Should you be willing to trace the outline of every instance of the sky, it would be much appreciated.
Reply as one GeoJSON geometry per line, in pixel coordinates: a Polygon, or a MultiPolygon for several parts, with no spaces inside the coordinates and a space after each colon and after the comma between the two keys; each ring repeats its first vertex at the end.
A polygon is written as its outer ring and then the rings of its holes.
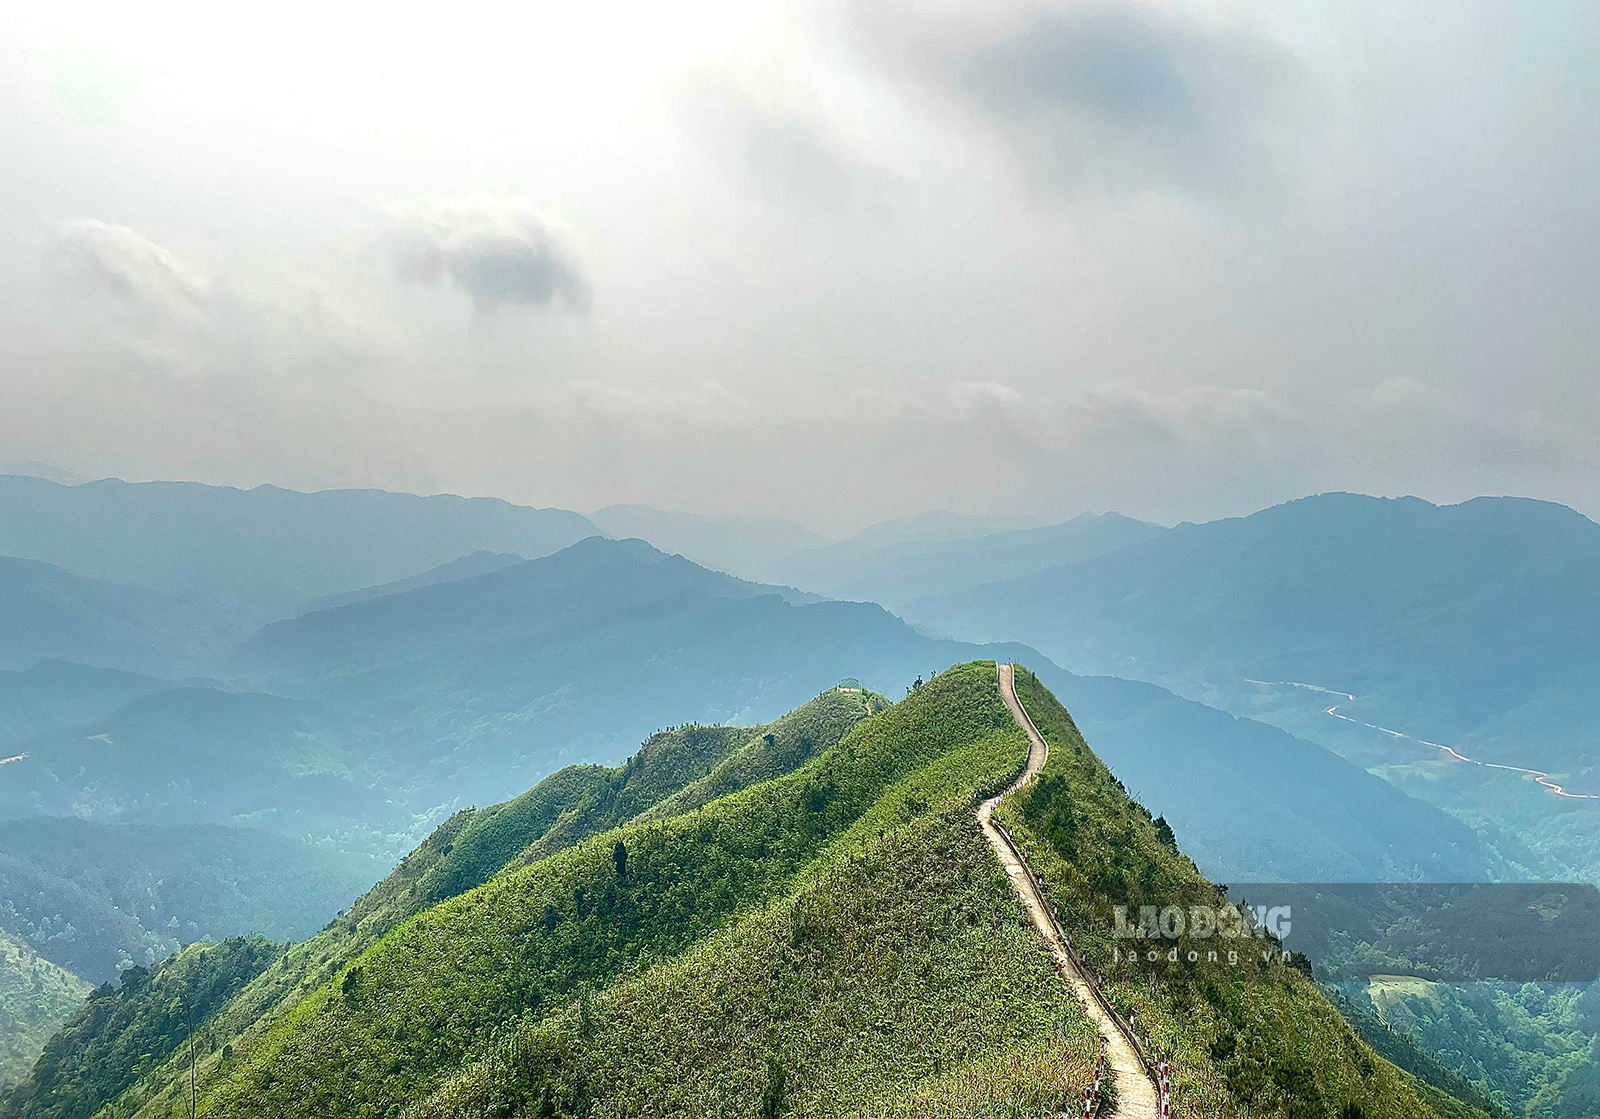
{"type": "Polygon", "coordinates": [[[783,515],[832,532],[933,508],[1054,518],[1110,509],[1166,522],[1238,514],[1311,492],[1341,489],[1451,501],[1510,492],[1600,511],[1600,4],[1419,0],[1114,2],[534,4],[64,3],[0,5],[0,468],[310,489],[356,486],[483,495],[584,510],[631,501],[702,512],[783,515]]]}

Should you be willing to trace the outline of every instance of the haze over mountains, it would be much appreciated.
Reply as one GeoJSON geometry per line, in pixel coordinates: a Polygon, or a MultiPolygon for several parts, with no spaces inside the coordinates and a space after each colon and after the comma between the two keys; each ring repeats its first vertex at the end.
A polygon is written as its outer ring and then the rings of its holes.
{"type": "Polygon", "coordinates": [[[412,495],[373,490],[333,490],[307,494],[266,485],[247,490],[178,482],[126,483],[113,478],[72,486],[16,475],[0,475],[0,555],[55,564],[85,578],[176,594],[207,607],[248,631],[325,596],[411,576],[480,549],[532,557],[547,554],[598,531],[587,518],[568,510],[527,508],[496,499],[412,495]]]}
{"type": "Polygon", "coordinates": [[[892,697],[951,662],[994,657],[1033,665],[1128,790],[1172,825],[1184,850],[1215,880],[1448,881],[1600,874],[1592,802],[1557,802],[1537,787],[1430,756],[1420,744],[1355,730],[1323,713],[1333,699],[1273,681],[1312,683],[1357,695],[1350,711],[1390,727],[1454,726],[1472,749],[1500,749],[1515,728],[1517,753],[1585,779],[1593,719],[1582,685],[1592,662],[1598,526],[1562,507],[1490,498],[1456,507],[1329,494],[1228,521],[1164,528],[1109,513],[1041,527],[939,513],[829,543],[775,525],[612,508],[594,520],[674,539],[679,556],[637,539],[608,539],[577,513],[353,491],[330,496],[97,483],[92,502],[67,486],[0,484],[0,522],[33,556],[1,559],[0,829],[25,846],[68,824],[98,879],[35,862],[0,861],[0,931],[97,982],[123,961],[152,962],[176,944],[248,932],[305,936],[460,807],[512,798],[566,764],[619,761],[660,726],[768,721],[846,677],[892,697]],[[303,518],[280,570],[272,561],[275,518],[303,518]],[[115,535],[118,516],[130,520],[128,556],[110,557],[86,526],[115,535]],[[409,509],[434,519],[425,542],[399,529],[409,509]],[[137,905],[111,886],[115,877],[142,884],[137,905]],[[270,862],[273,874],[254,871],[245,850],[270,862]],[[692,560],[721,554],[723,571],[692,560]],[[1502,812],[1503,787],[1522,800],[1502,812]]]}

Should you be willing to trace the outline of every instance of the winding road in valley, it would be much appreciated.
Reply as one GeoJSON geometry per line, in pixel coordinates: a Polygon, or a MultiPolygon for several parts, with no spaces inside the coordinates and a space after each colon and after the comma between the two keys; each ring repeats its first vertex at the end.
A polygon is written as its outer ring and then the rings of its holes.
{"type": "MultiPolygon", "coordinates": [[[[1341,720],[1377,731],[1386,735],[1442,751],[1455,760],[1486,768],[1503,770],[1520,774],[1532,779],[1559,798],[1600,800],[1600,794],[1573,793],[1552,780],[1547,772],[1534,769],[1484,761],[1466,756],[1453,747],[1421,739],[1401,732],[1340,713],[1338,703],[1325,708],[1325,714],[1341,720]]],[[[1348,702],[1354,702],[1356,697],[1350,694],[1306,683],[1290,681],[1263,681],[1246,678],[1247,683],[1271,687],[1293,687],[1342,698],[1348,702]]]]}
{"type": "Polygon", "coordinates": [[[1161,1116],[1156,1081],[1146,1065],[1130,1028],[1111,1008],[1081,970],[1034,877],[1017,849],[993,819],[995,809],[1002,799],[1034,782],[1048,758],[1047,744],[1016,696],[1013,665],[1001,663],[998,667],[1000,693],[1018,725],[1026,732],[1030,743],[1026,767],[1018,779],[1003,792],[982,802],[977,809],[978,822],[1063,976],[1106,1042],[1107,1062],[1115,1082],[1117,1097],[1117,1115],[1138,1119],[1157,1119],[1161,1116]]]}

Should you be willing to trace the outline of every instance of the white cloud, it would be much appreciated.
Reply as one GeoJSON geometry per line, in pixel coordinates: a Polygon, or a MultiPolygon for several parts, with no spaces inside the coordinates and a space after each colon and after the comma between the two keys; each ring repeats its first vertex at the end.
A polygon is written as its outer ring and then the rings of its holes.
{"type": "Polygon", "coordinates": [[[108,294],[132,309],[172,321],[193,322],[205,316],[212,285],[192,266],[180,260],[176,255],[130,228],[93,219],[80,219],[61,223],[56,232],[54,258],[68,280],[100,294],[108,294]]]}

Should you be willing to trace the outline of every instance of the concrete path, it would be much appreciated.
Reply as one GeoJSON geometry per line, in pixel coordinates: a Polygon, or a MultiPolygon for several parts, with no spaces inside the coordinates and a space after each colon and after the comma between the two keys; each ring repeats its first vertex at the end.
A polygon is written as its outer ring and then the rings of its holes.
{"type": "Polygon", "coordinates": [[[1102,1001],[1073,958],[1041,892],[1020,853],[992,820],[995,808],[1002,799],[1034,782],[1048,757],[1047,745],[1016,697],[1012,664],[998,665],[1000,692],[1017,723],[1028,735],[1030,746],[1026,768],[1018,780],[1002,793],[979,804],[976,817],[985,836],[997,854],[1010,881],[1055,960],[1062,975],[1107,1043],[1107,1060],[1113,1074],[1118,1102],[1116,1114],[1134,1119],[1159,1119],[1160,1113],[1156,1086],[1146,1069],[1124,1024],[1102,1001]]]}

